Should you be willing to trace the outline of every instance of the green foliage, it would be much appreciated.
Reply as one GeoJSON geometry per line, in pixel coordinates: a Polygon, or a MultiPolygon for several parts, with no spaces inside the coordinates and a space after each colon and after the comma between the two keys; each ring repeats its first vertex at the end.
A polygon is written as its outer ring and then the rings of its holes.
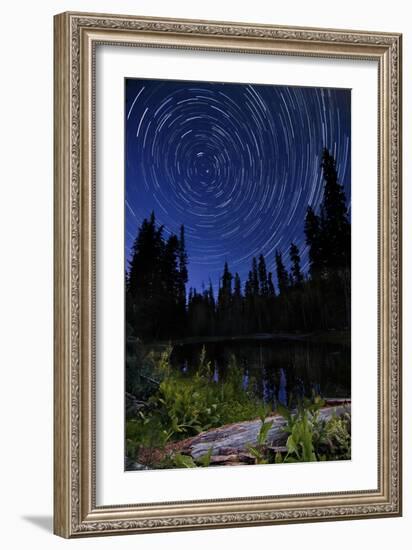
{"type": "Polygon", "coordinates": [[[262,411],[260,419],[261,421],[261,426],[258,434],[256,446],[248,445],[248,450],[255,460],[257,464],[265,464],[269,463],[269,454],[267,449],[265,445],[270,430],[272,426],[272,422],[266,420],[267,413],[270,412],[266,409],[262,411]]]}
{"type": "Polygon", "coordinates": [[[185,437],[198,433],[215,425],[218,421],[218,417],[216,414],[217,404],[211,402],[209,392],[202,391],[196,379],[193,382],[179,377],[170,376],[161,383],[158,395],[156,397],[157,405],[165,426],[168,431],[168,439],[174,436],[178,436],[182,435],[185,437]]]}
{"type": "Polygon", "coordinates": [[[137,396],[142,400],[147,400],[155,390],[158,384],[158,379],[156,371],[156,362],[153,353],[146,353],[140,342],[136,339],[128,339],[126,345],[126,391],[131,394],[137,396]]]}
{"type": "Polygon", "coordinates": [[[208,451],[201,457],[195,460],[189,455],[179,453],[175,453],[170,456],[169,459],[172,467],[181,468],[186,468],[207,467],[210,465],[213,448],[214,447],[210,447],[208,451]]]}
{"type": "MultiPolygon", "coordinates": [[[[170,364],[170,349],[163,352],[155,363],[154,370],[157,379],[161,380],[156,390],[148,400],[146,409],[126,423],[126,452],[132,459],[140,456],[139,460],[150,464],[152,459],[156,462],[156,453],[150,453],[147,449],[164,449],[167,444],[192,436],[209,429],[231,423],[255,418],[263,414],[262,402],[242,387],[242,370],[237,366],[235,358],[231,357],[228,365],[226,377],[217,383],[211,381],[212,371],[210,362],[206,358],[205,349],[201,353],[196,374],[189,376],[173,370],[170,364]]],[[[205,454],[199,465],[210,462],[210,455],[205,454]]],[[[262,429],[262,442],[268,429],[265,425],[262,429]]],[[[172,463],[176,467],[183,467],[178,464],[172,463]]]]}
{"type": "Polygon", "coordinates": [[[324,404],[322,400],[317,396],[311,401],[305,399],[299,405],[296,413],[294,414],[282,405],[278,405],[278,412],[286,419],[287,423],[284,429],[289,435],[286,443],[287,453],[283,462],[310,462],[318,460],[315,451],[315,438],[316,428],[318,421],[318,411],[324,404]]]}
{"type": "Polygon", "coordinates": [[[141,350],[140,359],[146,367],[140,375],[140,385],[146,384],[146,397],[145,406],[126,421],[126,455],[133,460],[154,467],[204,467],[210,464],[212,449],[192,464],[190,457],[176,453],[169,456],[166,450],[169,444],[192,436],[209,429],[232,423],[260,417],[261,424],[255,445],[249,445],[248,450],[257,464],[288,462],[349,459],[351,455],[350,414],[335,415],[326,422],[318,413],[324,402],[316,395],[310,400],[304,399],[294,411],[280,404],[276,411],[286,419],[285,431],[288,435],[286,445],[287,452],[273,452],[267,440],[272,423],[266,420],[271,411],[248,390],[243,389],[242,371],[238,366],[234,357],[230,358],[225,377],[217,383],[212,381],[212,367],[203,348],[201,352],[196,375],[187,375],[173,369],[170,362],[170,347],[146,354],[141,350]]]}
{"type": "Polygon", "coordinates": [[[213,451],[213,447],[210,447],[208,451],[201,457],[196,461],[198,465],[203,467],[207,467],[210,465],[212,453],[213,451]]]}
{"type": "Polygon", "coordinates": [[[210,378],[212,374],[212,367],[211,362],[206,360],[206,350],[205,346],[203,346],[201,352],[199,363],[198,372],[201,377],[210,378]]]}
{"type": "Polygon", "coordinates": [[[264,448],[255,447],[248,445],[248,450],[255,460],[256,465],[257,464],[268,464],[269,462],[268,458],[266,457],[266,453],[264,448]]]}
{"type": "Polygon", "coordinates": [[[351,453],[350,422],[350,413],[339,416],[335,415],[327,421],[320,419],[319,412],[324,405],[323,399],[314,396],[313,400],[304,399],[299,405],[295,412],[280,404],[277,411],[286,419],[285,431],[289,434],[286,443],[286,454],[279,451],[272,453],[266,439],[273,423],[265,421],[265,417],[261,417],[261,427],[257,439],[256,446],[248,446],[248,450],[255,460],[256,464],[302,462],[350,459],[351,453]]]}
{"type": "Polygon", "coordinates": [[[306,413],[300,416],[298,420],[294,422],[291,432],[287,440],[286,445],[288,453],[285,460],[286,462],[290,459],[305,462],[311,462],[317,460],[314,450],[313,439],[313,428],[308,418],[308,414],[306,413]]]}
{"type": "Polygon", "coordinates": [[[284,429],[289,435],[286,443],[287,453],[283,458],[277,454],[275,458],[275,463],[286,462],[308,462],[326,460],[339,460],[350,459],[351,455],[350,415],[348,412],[340,416],[334,415],[328,420],[321,419],[319,415],[320,408],[324,406],[323,400],[317,396],[311,401],[305,399],[294,413],[282,405],[278,406],[278,412],[284,417],[287,422],[284,429]]]}
{"type": "Polygon", "coordinates": [[[324,455],[327,460],[347,460],[351,458],[351,415],[347,412],[340,416],[334,416],[326,423],[323,437],[321,443],[324,448],[324,455]]]}
{"type": "Polygon", "coordinates": [[[141,412],[138,418],[126,420],[126,453],[129,458],[133,460],[140,461],[139,454],[142,449],[146,450],[144,460],[141,461],[147,464],[152,464],[155,460],[157,450],[163,448],[167,441],[167,433],[156,416],[144,416],[141,412]]]}
{"type": "Polygon", "coordinates": [[[197,467],[197,466],[195,462],[191,456],[178,453],[176,453],[173,457],[172,461],[174,466],[178,468],[193,468],[197,467]]]}
{"type": "Polygon", "coordinates": [[[272,427],[272,423],[270,422],[264,422],[263,420],[258,436],[258,445],[263,445],[266,441],[267,436],[271,427],[272,427]]]}

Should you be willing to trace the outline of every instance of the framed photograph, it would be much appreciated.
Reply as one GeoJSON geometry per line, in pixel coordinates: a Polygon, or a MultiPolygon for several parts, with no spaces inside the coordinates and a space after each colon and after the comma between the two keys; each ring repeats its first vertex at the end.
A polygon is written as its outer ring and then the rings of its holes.
{"type": "Polygon", "coordinates": [[[55,16],[55,331],[54,530],[59,536],[70,537],[392,516],[401,515],[401,34],[284,27],[251,24],[76,13],[65,13],[55,16]]]}

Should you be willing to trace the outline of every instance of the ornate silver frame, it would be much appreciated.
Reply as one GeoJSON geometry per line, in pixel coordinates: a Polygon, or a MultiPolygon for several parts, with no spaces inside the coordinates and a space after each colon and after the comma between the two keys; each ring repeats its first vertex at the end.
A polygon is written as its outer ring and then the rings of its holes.
{"type": "Polygon", "coordinates": [[[401,34],[285,27],[221,22],[180,20],[98,14],[64,13],[55,17],[55,185],[55,270],[54,465],[54,532],[63,537],[228,527],[329,520],[398,516],[401,512],[401,34]],[[372,491],[231,499],[128,506],[96,506],[94,427],[94,274],[95,270],[94,257],[94,53],[96,44],[115,44],[249,53],[258,53],[376,60],[378,64],[379,132],[378,140],[379,222],[379,298],[378,324],[379,328],[379,402],[378,489],[372,491]]]}

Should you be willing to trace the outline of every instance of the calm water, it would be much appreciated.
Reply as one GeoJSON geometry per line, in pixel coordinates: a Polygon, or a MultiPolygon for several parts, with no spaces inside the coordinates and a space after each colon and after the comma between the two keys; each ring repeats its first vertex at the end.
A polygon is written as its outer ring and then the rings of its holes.
{"type": "Polygon", "coordinates": [[[199,344],[185,344],[175,345],[171,357],[172,363],[176,367],[189,374],[197,368],[202,347],[206,347],[206,359],[211,362],[214,370],[213,379],[216,383],[227,375],[229,356],[234,355],[243,372],[243,386],[252,390],[267,402],[275,404],[279,401],[286,404],[290,397],[293,401],[296,397],[309,396],[314,391],[324,397],[349,398],[351,394],[350,346],[341,344],[320,343],[290,340],[237,340],[229,341],[210,342],[199,344]]]}

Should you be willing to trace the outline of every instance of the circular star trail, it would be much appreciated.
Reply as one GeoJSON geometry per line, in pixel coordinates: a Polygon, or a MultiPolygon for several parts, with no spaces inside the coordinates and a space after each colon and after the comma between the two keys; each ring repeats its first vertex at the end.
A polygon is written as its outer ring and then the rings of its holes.
{"type": "Polygon", "coordinates": [[[226,260],[233,273],[238,272],[244,283],[254,256],[264,254],[269,269],[274,270],[275,249],[282,251],[287,266],[290,242],[295,242],[301,251],[303,268],[307,270],[307,254],[303,229],[306,210],[309,204],[316,210],[322,200],[323,182],[320,164],[323,147],[327,147],[336,159],[339,179],[343,186],[350,207],[350,90],[283,86],[127,79],[126,84],[125,110],[126,124],[126,252],[127,259],[140,223],[154,211],[158,223],[164,225],[166,233],[178,233],[181,224],[185,225],[187,250],[189,257],[189,286],[199,289],[210,280],[216,290],[226,260]]]}

